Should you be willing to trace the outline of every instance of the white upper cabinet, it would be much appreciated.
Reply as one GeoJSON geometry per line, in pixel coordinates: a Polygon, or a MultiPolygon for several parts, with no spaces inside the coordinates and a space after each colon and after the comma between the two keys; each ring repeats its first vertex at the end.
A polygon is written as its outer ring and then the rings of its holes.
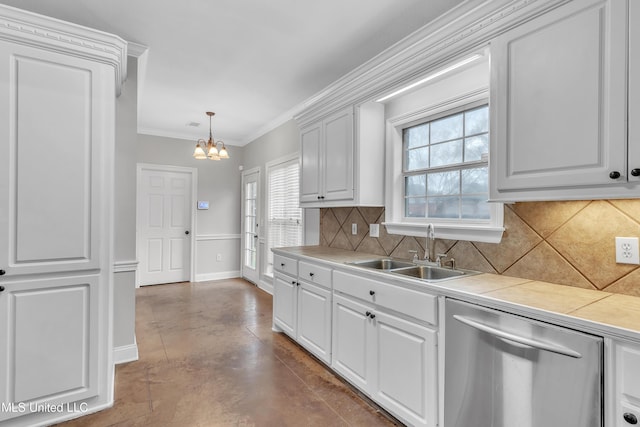
{"type": "Polygon", "coordinates": [[[300,202],[302,207],[321,207],[362,205],[369,206],[382,206],[384,202],[383,192],[384,160],[384,105],[371,103],[360,106],[345,108],[316,121],[301,124],[300,142],[301,164],[300,202]]]}
{"type": "MultiPolygon", "coordinates": [[[[631,122],[627,140],[627,74],[628,6],[625,0],[590,0],[570,2],[508,31],[491,41],[491,124],[490,199],[498,201],[547,200],[635,197],[640,196],[640,169],[640,150],[633,147],[633,138],[638,132],[631,122]]],[[[630,110],[638,109],[638,93],[630,94],[630,110]]],[[[631,67],[638,67],[637,53],[631,52],[631,67]]],[[[633,39],[630,46],[637,51],[633,39]]]]}

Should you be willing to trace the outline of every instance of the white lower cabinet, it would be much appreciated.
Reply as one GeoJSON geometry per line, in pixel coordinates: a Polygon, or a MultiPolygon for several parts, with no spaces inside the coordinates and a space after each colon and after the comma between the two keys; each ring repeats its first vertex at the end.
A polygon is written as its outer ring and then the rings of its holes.
{"type": "Polygon", "coordinates": [[[615,342],[613,345],[614,353],[612,369],[613,375],[614,402],[612,427],[627,427],[640,424],[640,345],[620,342],[615,342]]]}
{"type": "MultiPolygon", "coordinates": [[[[384,293],[397,292],[401,300],[404,292],[414,291],[340,272],[334,272],[334,285],[343,290],[352,288],[355,295],[368,295],[371,301],[358,300],[352,295],[335,293],[333,300],[333,357],[332,368],[404,423],[417,426],[435,426],[437,421],[437,333],[435,329],[395,313],[386,306],[378,303],[388,300],[384,293]]],[[[425,312],[436,309],[427,305],[423,307],[425,312]]],[[[403,313],[402,306],[396,306],[397,313],[403,313]]]]}
{"type": "Polygon", "coordinates": [[[296,278],[275,271],[274,278],[274,287],[273,291],[274,295],[273,304],[273,322],[274,326],[280,329],[292,338],[296,338],[297,296],[297,282],[296,278]]]}
{"type": "Polygon", "coordinates": [[[327,364],[331,364],[331,312],[332,304],[331,281],[331,269],[311,263],[284,257],[276,256],[275,261],[273,313],[273,324],[275,329],[280,329],[321,360],[327,364]]]}
{"type": "Polygon", "coordinates": [[[331,364],[331,302],[332,298],[331,291],[321,287],[305,281],[300,281],[298,286],[297,323],[297,341],[308,350],[327,364],[331,364]]]}

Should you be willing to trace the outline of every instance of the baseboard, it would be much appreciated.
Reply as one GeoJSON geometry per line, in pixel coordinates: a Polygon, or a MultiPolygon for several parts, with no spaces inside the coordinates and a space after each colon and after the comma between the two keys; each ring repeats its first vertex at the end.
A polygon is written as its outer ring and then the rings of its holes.
{"type": "Polygon", "coordinates": [[[268,281],[260,280],[258,284],[258,287],[264,291],[272,295],[273,295],[273,285],[272,281],[268,281]]]}
{"type": "Polygon", "coordinates": [[[138,342],[134,342],[134,344],[127,345],[114,348],[113,357],[114,355],[114,364],[120,364],[134,361],[138,361],[139,357],[137,343],[138,342]]]}
{"type": "Polygon", "coordinates": [[[199,282],[206,281],[226,279],[235,278],[241,277],[241,274],[239,270],[235,271],[230,271],[211,273],[200,274],[196,274],[195,278],[195,282],[199,282]]]}

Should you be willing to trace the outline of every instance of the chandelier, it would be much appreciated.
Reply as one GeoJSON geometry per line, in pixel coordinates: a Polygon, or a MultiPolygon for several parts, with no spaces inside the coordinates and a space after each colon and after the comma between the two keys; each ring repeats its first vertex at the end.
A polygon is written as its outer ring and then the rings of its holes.
{"type": "Polygon", "coordinates": [[[211,129],[211,119],[215,112],[205,112],[209,116],[210,126],[209,137],[208,141],[201,139],[198,140],[193,154],[194,158],[199,160],[206,159],[214,160],[229,159],[229,156],[223,141],[214,142],[211,129]],[[221,143],[221,147],[218,151],[217,145],[221,143]]]}

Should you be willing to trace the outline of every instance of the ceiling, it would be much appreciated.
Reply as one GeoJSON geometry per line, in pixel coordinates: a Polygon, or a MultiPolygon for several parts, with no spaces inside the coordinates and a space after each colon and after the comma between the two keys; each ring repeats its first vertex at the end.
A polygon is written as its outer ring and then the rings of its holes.
{"type": "Polygon", "coordinates": [[[192,140],[206,137],[208,130],[206,111],[214,111],[213,126],[214,137],[230,145],[244,145],[289,118],[295,107],[350,71],[461,2],[460,0],[182,0],[0,0],[4,4],[39,13],[118,35],[126,40],[147,46],[146,65],[139,85],[138,132],[192,140]]]}

